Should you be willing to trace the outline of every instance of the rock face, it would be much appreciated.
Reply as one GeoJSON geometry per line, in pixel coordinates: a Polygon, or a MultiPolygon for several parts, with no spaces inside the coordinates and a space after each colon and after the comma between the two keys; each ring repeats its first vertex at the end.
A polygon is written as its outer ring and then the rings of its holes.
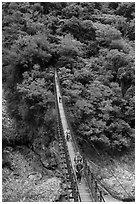
{"type": "Polygon", "coordinates": [[[4,168],[3,169],[3,202],[41,202],[56,201],[59,197],[61,193],[61,189],[60,186],[61,180],[58,178],[54,176],[49,175],[49,171],[41,164],[39,156],[27,147],[23,146],[24,147],[18,147],[15,151],[11,148],[6,148],[3,152],[3,153],[6,158],[6,162],[9,162],[9,166],[5,164],[4,168]]]}
{"type": "Polygon", "coordinates": [[[44,136],[42,136],[40,137],[35,139],[32,145],[34,151],[38,156],[39,154],[42,163],[45,167],[51,170],[55,170],[57,168],[58,164],[55,153],[54,154],[54,150],[53,152],[51,147],[49,146],[52,146],[48,144],[51,144],[46,142],[48,141],[46,141],[44,136]]]}
{"type": "Polygon", "coordinates": [[[6,101],[3,96],[2,101],[2,140],[3,146],[8,145],[6,144],[10,143],[10,140],[15,138],[16,137],[15,128],[15,123],[13,119],[11,119],[7,111],[6,101]]]}

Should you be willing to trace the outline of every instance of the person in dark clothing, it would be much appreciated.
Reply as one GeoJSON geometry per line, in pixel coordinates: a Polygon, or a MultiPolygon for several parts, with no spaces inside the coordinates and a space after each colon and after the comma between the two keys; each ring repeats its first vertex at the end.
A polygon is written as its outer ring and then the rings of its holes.
{"type": "Polygon", "coordinates": [[[83,168],[84,168],[82,162],[81,164],[80,162],[76,164],[75,167],[76,174],[77,178],[77,180],[79,183],[80,184],[81,184],[81,180],[83,168]]]}
{"type": "Polygon", "coordinates": [[[59,96],[59,103],[61,103],[61,96],[59,96]]]}
{"type": "Polygon", "coordinates": [[[79,152],[77,152],[74,158],[74,160],[75,164],[80,163],[78,162],[83,163],[83,159],[79,152]]]}
{"type": "Polygon", "coordinates": [[[70,140],[70,131],[67,127],[65,134],[67,142],[68,141],[70,140]]]}

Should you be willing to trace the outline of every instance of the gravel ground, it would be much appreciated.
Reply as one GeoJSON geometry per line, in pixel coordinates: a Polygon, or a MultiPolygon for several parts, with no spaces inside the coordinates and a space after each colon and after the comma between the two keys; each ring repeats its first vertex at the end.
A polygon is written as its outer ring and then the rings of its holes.
{"type": "Polygon", "coordinates": [[[62,189],[60,188],[61,180],[54,175],[54,176],[50,174],[50,177],[47,171],[40,164],[38,156],[32,152],[28,153],[29,159],[24,157],[25,156],[20,153],[20,151],[11,151],[9,152],[7,151],[8,156],[7,156],[10,161],[11,162],[9,166],[5,166],[2,171],[3,175],[2,180],[3,178],[3,186],[2,184],[3,190],[2,189],[3,195],[3,202],[52,202],[58,200],[62,192],[62,189]]]}

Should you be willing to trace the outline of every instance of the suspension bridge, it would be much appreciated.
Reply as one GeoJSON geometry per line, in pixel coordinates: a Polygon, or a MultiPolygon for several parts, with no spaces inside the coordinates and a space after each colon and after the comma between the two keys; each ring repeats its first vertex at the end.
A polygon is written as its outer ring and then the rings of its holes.
{"type": "Polygon", "coordinates": [[[120,201],[108,195],[103,196],[103,188],[99,185],[92,172],[90,168],[89,162],[85,159],[83,155],[83,159],[84,167],[81,184],[78,183],[76,177],[74,165],[74,158],[77,151],[78,151],[82,154],[78,146],[72,130],[71,126],[67,117],[67,111],[62,96],[57,72],[55,69],[54,84],[55,100],[56,104],[57,116],[57,126],[56,124],[57,129],[56,131],[57,135],[57,139],[59,143],[60,158],[60,163],[67,188],[67,191],[66,198],[68,202],[118,202],[120,201]],[[67,127],[70,131],[71,136],[71,140],[67,141],[65,137],[65,132],[67,129],[67,127]]]}

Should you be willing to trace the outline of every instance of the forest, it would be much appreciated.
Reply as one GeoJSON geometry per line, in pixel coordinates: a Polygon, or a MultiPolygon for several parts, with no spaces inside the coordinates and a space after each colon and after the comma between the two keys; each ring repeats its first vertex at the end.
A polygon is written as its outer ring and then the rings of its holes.
{"type": "Polygon", "coordinates": [[[62,2],[2,2],[2,73],[3,105],[7,109],[3,111],[2,128],[2,142],[3,148],[10,146],[15,149],[18,146],[24,145],[29,148],[36,142],[38,138],[43,138],[45,147],[48,149],[50,143],[55,140],[55,133],[56,117],[54,89],[54,70],[57,69],[62,89],[62,96],[65,102],[70,117],[70,121],[80,146],[87,143],[93,145],[97,150],[105,152],[111,155],[120,155],[134,149],[135,137],[135,32],[135,2],[78,2],[74,3],[62,2]]]}

